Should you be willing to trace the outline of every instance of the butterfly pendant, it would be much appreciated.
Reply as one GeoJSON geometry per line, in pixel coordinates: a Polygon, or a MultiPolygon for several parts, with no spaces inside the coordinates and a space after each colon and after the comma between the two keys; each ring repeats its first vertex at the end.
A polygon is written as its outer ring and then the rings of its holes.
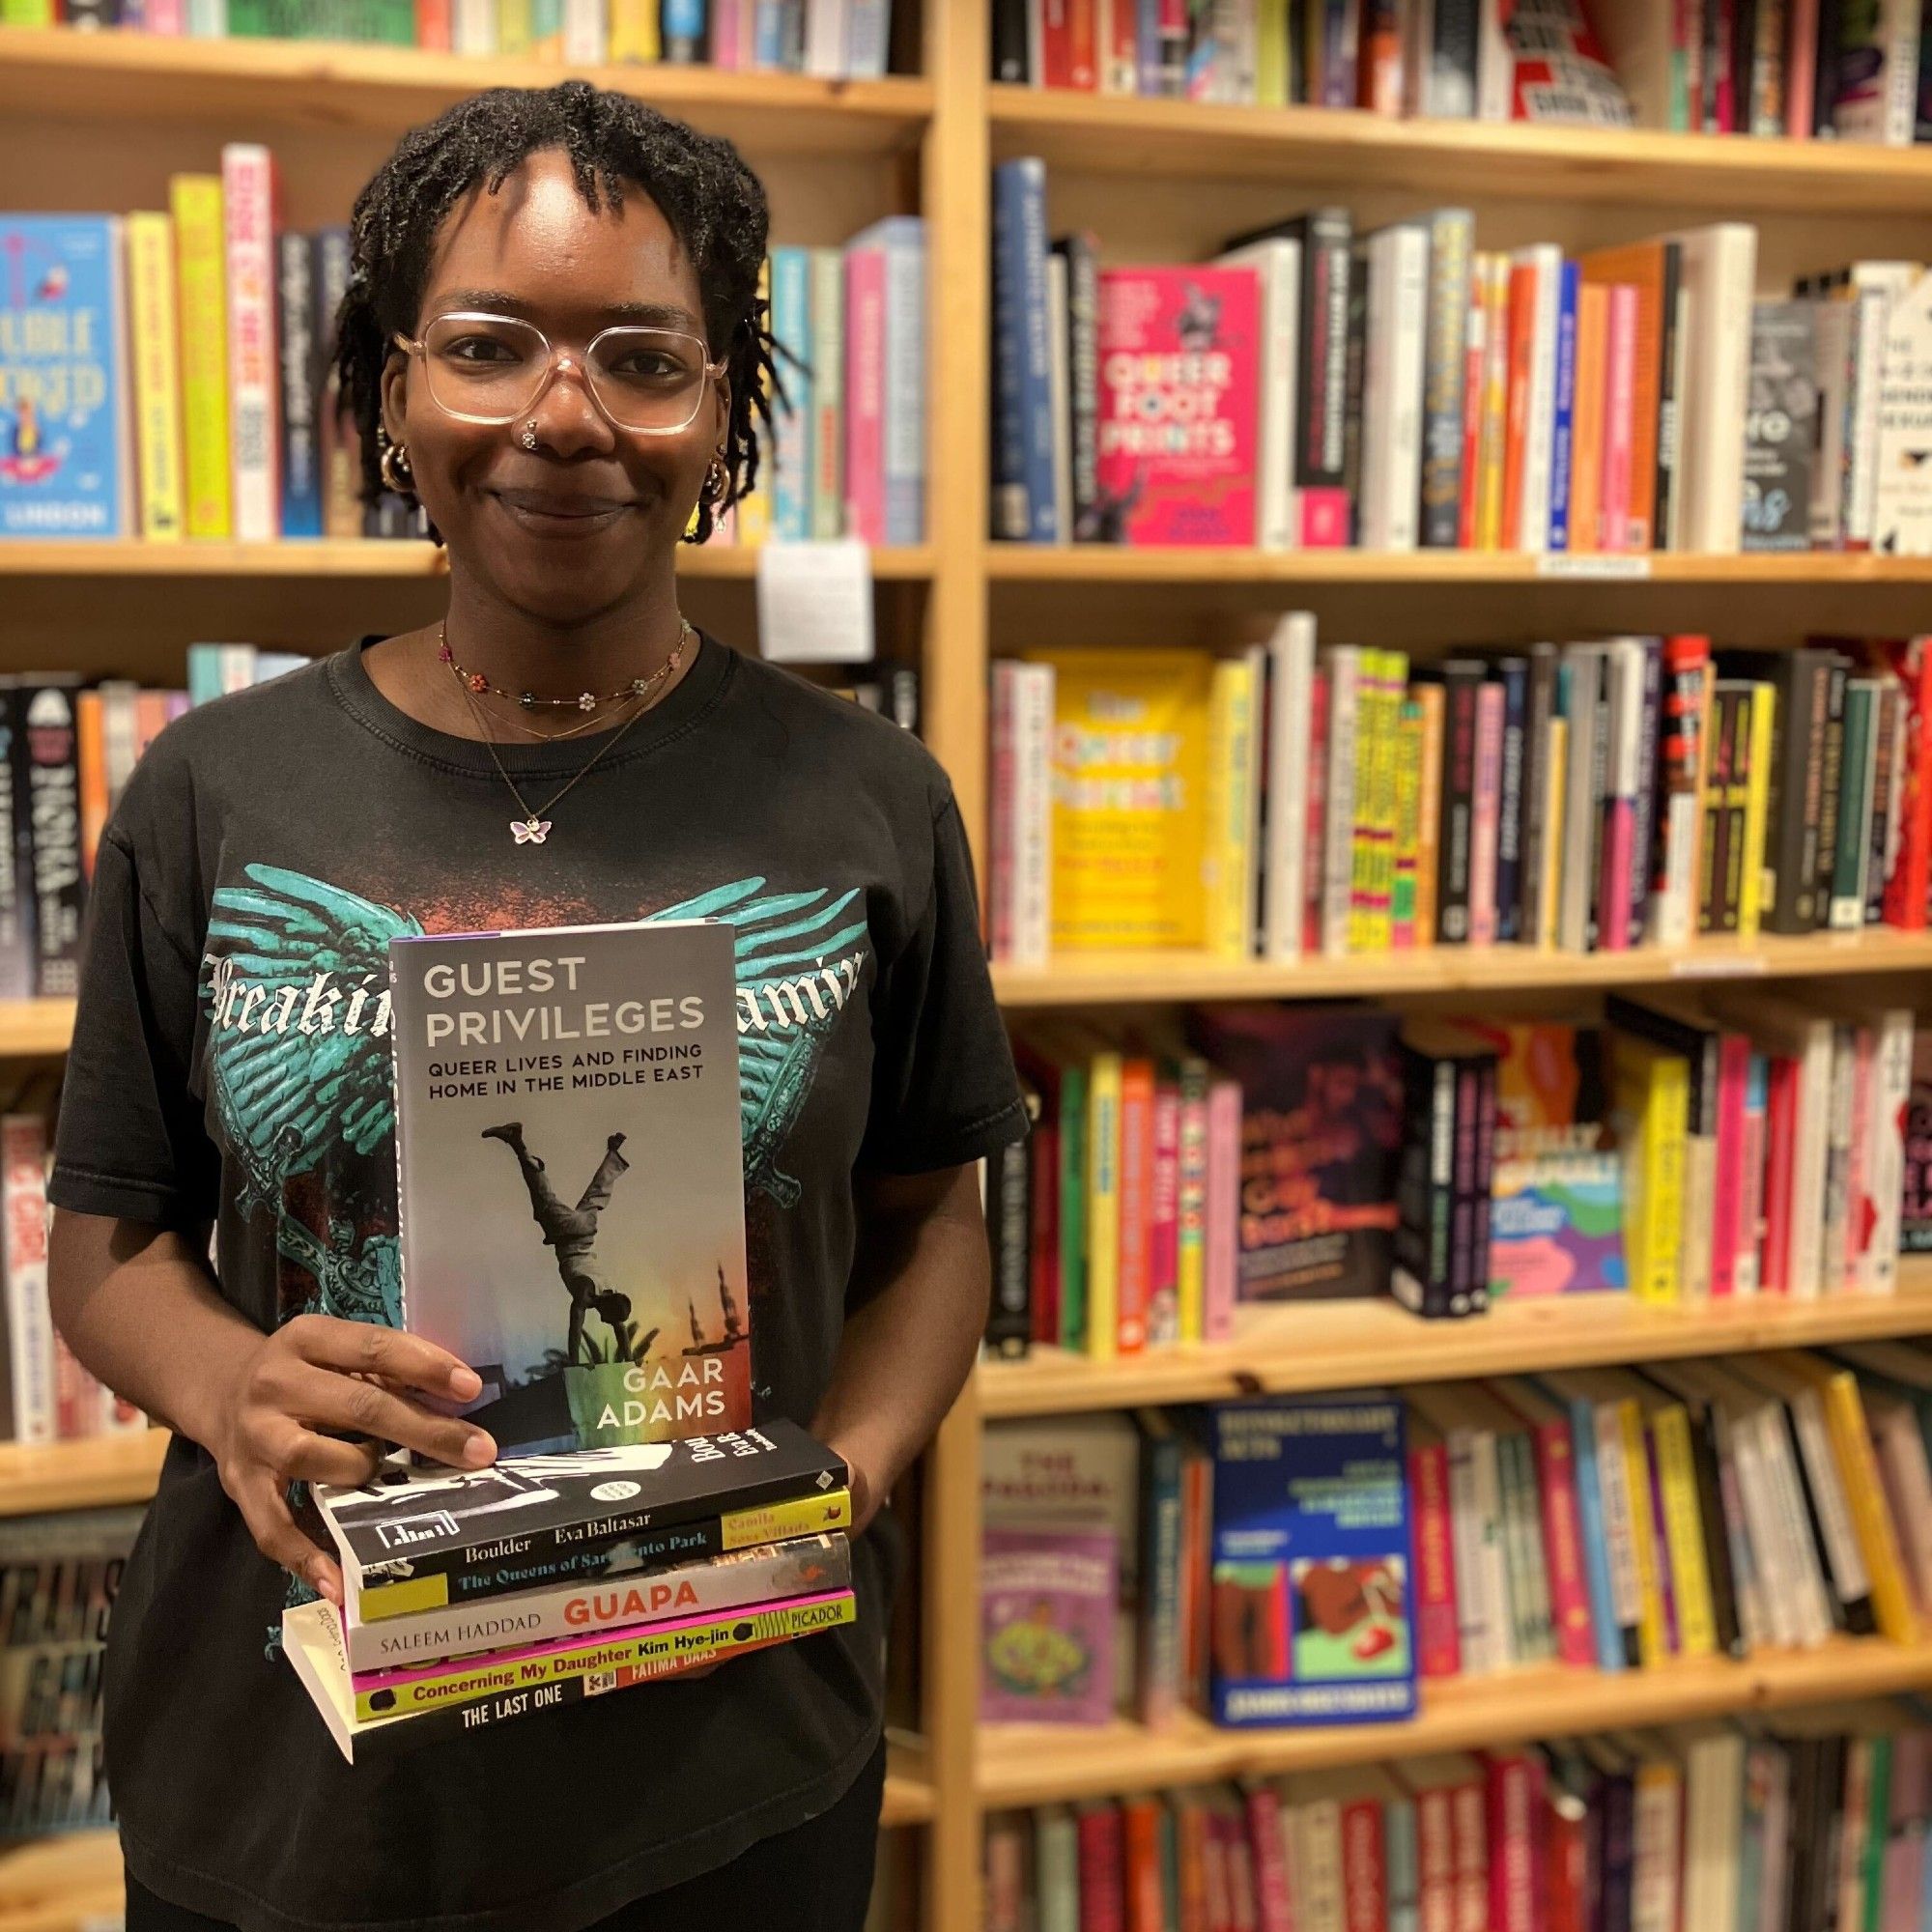
{"type": "Polygon", "coordinates": [[[511,829],[516,843],[520,845],[527,843],[543,844],[552,827],[552,820],[539,820],[533,816],[526,820],[519,819],[510,821],[511,829]]]}

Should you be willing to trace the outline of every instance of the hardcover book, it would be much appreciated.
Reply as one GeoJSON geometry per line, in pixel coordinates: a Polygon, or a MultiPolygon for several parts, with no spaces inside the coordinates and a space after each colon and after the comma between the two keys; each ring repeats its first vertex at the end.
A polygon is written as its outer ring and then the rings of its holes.
{"type": "Polygon", "coordinates": [[[1403,1403],[1382,1390],[1226,1405],[1212,1410],[1213,1479],[1211,1716],[1222,1725],[1385,1721],[1415,1715],[1416,1686],[1409,1574],[1410,1550],[1403,1403]]]}
{"type": "Polygon", "coordinates": [[[1255,544],[1261,320],[1260,279],[1252,269],[1184,268],[1108,269],[1099,275],[1099,401],[1096,540],[1115,543],[1238,546],[1255,544]]]}
{"type": "Polygon", "coordinates": [[[317,1488],[314,1500],[339,1553],[355,1619],[372,1622],[578,1577],[612,1577],[846,1526],[850,1517],[845,1464],[793,1423],[780,1418],[759,1427],[681,1440],[507,1459],[477,1471],[390,1461],[371,1485],[356,1489],[317,1488]]]}
{"type": "Polygon", "coordinates": [[[396,938],[391,947],[404,1324],[471,1365],[485,1386],[467,1413],[506,1450],[604,1447],[741,1429],[752,1421],[735,980],[731,931],[725,924],[701,921],[396,938]]]}
{"type": "Polygon", "coordinates": [[[1363,1009],[1296,1009],[1236,1006],[1193,1010],[1188,1019],[1196,1048],[1239,1081],[1243,1097],[1240,1166],[1239,1294],[1249,1300],[1332,1298],[1383,1293],[1389,1286],[1405,1097],[1396,1046],[1398,1015],[1363,1009]]]}
{"type": "Polygon", "coordinates": [[[1112,1714],[1115,1692],[1114,1641],[1118,1546],[1110,1530],[1068,1527],[1053,1529],[988,1528],[982,1544],[982,1679],[980,1713],[981,1722],[1104,1723],[1112,1714]]]}
{"type": "Polygon", "coordinates": [[[1816,304],[1810,301],[1760,302],[1753,306],[1744,464],[1744,523],[1741,547],[1747,552],[1810,549],[1810,473],[1818,418],[1816,304]]]}

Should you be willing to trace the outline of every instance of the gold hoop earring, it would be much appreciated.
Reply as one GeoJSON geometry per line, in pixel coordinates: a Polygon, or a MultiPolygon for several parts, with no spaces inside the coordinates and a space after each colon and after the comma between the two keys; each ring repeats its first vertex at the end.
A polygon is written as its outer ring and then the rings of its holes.
{"type": "Polygon", "coordinates": [[[384,485],[397,495],[412,494],[412,482],[407,450],[405,446],[385,440],[382,448],[379,463],[379,472],[384,485]]]}

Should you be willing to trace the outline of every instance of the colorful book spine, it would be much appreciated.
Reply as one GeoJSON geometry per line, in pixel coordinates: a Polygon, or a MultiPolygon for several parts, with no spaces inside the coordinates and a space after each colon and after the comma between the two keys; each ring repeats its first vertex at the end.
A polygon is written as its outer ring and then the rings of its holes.
{"type": "Polygon", "coordinates": [[[812,443],[817,418],[812,396],[811,251],[798,246],[777,246],[770,252],[771,330],[781,351],[779,360],[779,393],[773,396],[773,534],[779,541],[807,541],[812,536],[812,488],[815,467],[812,443]]]}
{"type": "Polygon", "coordinates": [[[149,541],[179,541],[183,534],[185,514],[179,374],[180,355],[173,222],[168,214],[140,211],[127,216],[128,285],[130,309],[141,535],[149,541]]]}
{"type": "Polygon", "coordinates": [[[1118,1053],[1104,1052],[1094,1055],[1088,1069],[1087,1289],[1087,1349],[1093,1357],[1111,1360],[1120,1350],[1121,1191],[1120,1173],[1122,1098],[1122,1061],[1118,1053]]]}
{"type": "Polygon", "coordinates": [[[245,541],[271,541],[279,532],[279,421],[273,239],[276,222],[274,159],[267,147],[232,142],[221,151],[228,337],[228,396],[234,535],[245,541]]]}
{"type": "Polygon", "coordinates": [[[221,178],[209,175],[175,175],[169,187],[177,248],[186,535],[190,538],[226,538],[233,533],[233,497],[229,460],[229,398],[227,373],[228,307],[221,178]]]}

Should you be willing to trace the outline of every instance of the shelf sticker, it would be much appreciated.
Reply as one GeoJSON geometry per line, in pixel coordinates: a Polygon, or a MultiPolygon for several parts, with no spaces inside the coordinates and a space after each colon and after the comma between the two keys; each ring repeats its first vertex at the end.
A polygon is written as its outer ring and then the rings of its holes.
{"type": "Polygon", "coordinates": [[[869,549],[858,540],[762,544],[758,555],[757,598],[760,655],[772,662],[835,664],[869,662],[873,656],[873,605],[869,549]]]}
{"type": "Polygon", "coordinates": [[[1711,954],[1691,954],[1672,959],[1670,969],[1673,979],[1698,978],[1724,979],[1764,975],[1768,970],[1768,960],[1760,953],[1720,953],[1711,954]]]}
{"type": "Polygon", "coordinates": [[[1648,580],[1651,575],[1652,556],[1646,553],[1543,553],[1537,558],[1538,576],[1546,578],[1576,580],[1623,581],[1648,580]]]}

